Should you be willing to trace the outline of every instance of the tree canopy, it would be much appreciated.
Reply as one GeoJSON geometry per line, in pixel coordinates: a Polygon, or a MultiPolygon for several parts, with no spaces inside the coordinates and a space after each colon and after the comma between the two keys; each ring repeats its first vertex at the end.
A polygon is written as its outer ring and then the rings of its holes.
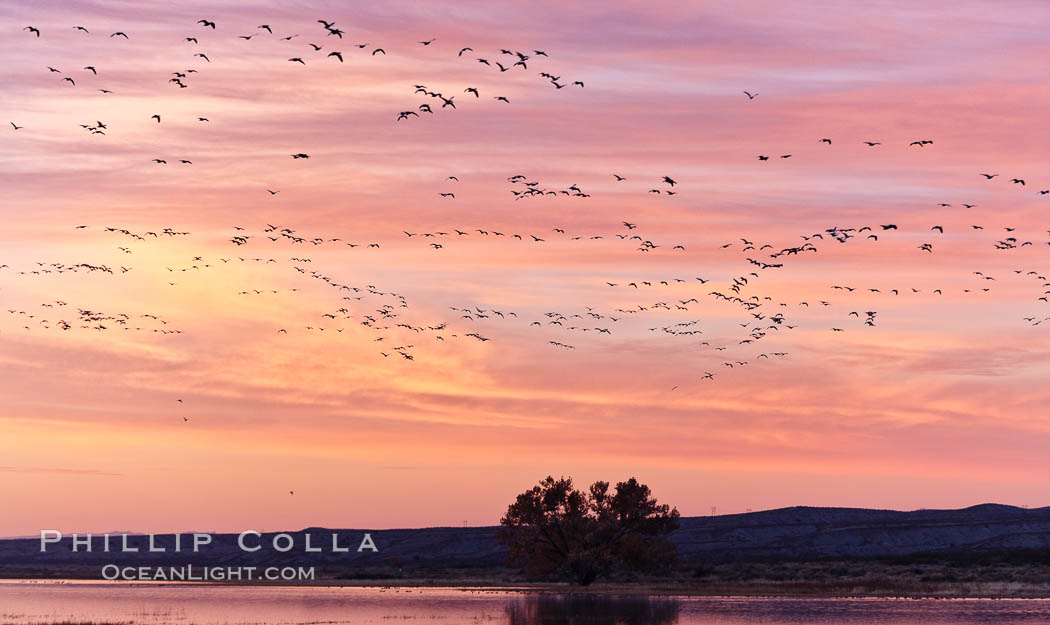
{"type": "Polygon", "coordinates": [[[643,572],[661,572],[675,562],[675,546],[664,537],[678,527],[679,511],[656,501],[648,487],[633,478],[618,483],[611,493],[609,482],[597,481],[586,492],[575,489],[571,478],[549,476],[530,489],[518,495],[502,519],[498,539],[509,548],[508,561],[523,567],[527,576],[538,578],[559,578],[586,585],[615,570],[643,572]]]}

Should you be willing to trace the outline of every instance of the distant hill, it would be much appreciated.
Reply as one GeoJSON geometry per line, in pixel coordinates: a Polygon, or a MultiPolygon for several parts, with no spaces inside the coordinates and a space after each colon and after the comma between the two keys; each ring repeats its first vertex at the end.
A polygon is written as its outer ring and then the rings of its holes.
{"type": "Polygon", "coordinates": [[[983,504],[962,509],[902,511],[841,508],[793,507],[746,514],[682,518],[681,527],[673,536],[683,560],[698,559],[721,561],[752,558],[810,559],[815,558],[895,556],[928,552],[971,551],[977,552],[1016,549],[1050,549],[1050,508],[1027,509],[997,504],[983,504]]]}
{"type": "MultiPolygon", "coordinates": [[[[685,566],[701,563],[770,559],[800,560],[830,558],[860,558],[902,556],[927,553],[983,553],[1024,550],[1050,550],[1050,508],[1028,509],[985,503],[964,509],[903,511],[839,508],[793,507],[743,514],[684,518],[672,538],[678,548],[679,558],[685,566]]],[[[100,553],[98,542],[93,553],[71,553],[69,537],[40,554],[38,538],[0,540],[0,576],[97,575],[102,564],[149,566],[194,564],[232,566],[315,566],[333,576],[397,570],[487,569],[503,566],[505,551],[494,538],[496,527],[440,527],[415,529],[369,530],[314,528],[291,532],[296,547],[284,553],[271,549],[273,532],[251,540],[265,547],[251,554],[238,549],[235,534],[215,534],[213,543],[196,554],[189,552],[189,536],[183,535],[183,553],[146,553],[145,536],[130,537],[130,542],[142,550],[137,553],[100,553]],[[379,549],[377,553],[355,551],[367,531],[379,549]],[[339,545],[351,547],[348,553],[331,552],[331,533],[339,533],[339,545]],[[321,553],[305,553],[302,548],[308,532],[321,553]]],[[[173,545],[173,536],[157,536],[159,545],[173,545]]],[[[119,537],[112,540],[111,549],[119,547],[119,537]]]]}

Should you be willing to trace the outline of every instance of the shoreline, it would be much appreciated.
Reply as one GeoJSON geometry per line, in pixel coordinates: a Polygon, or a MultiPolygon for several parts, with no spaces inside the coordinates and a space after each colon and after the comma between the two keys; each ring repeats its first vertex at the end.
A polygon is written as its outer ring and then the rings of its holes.
{"type": "Polygon", "coordinates": [[[867,584],[856,582],[827,583],[823,582],[783,582],[759,580],[747,583],[650,581],[638,582],[602,582],[584,586],[553,582],[522,582],[506,580],[449,579],[405,578],[383,583],[378,580],[353,580],[323,579],[307,582],[243,582],[125,581],[83,577],[57,578],[31,577],[0,577],[0,584],[34,586],[88,586],[92,585],[136,587],[147,586],[285,588],[334,588],[388,590],[459,590],[463,592],[500,592],[526,594],[577,595],[581,594],[600,595],[704,598],[721,599],[858,599],[935,600],[1050,600],[1050,585],[1009,582],[946,583],[927,583],[918,588],[888,587],[883,583],[867,584]]]}

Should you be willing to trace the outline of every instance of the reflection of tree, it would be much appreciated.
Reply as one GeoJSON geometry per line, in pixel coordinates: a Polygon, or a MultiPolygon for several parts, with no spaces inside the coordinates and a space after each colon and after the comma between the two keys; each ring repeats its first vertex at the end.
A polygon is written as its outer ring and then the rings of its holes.
{"type": "Polygon", "coordinates": [[[676,599],[664,597],[644,597],[638,596],[620,597],[593,595],[528,595],[506,607],[509,618],[509,625],[673,625],[678,622],[680,606],[676,599]]]}

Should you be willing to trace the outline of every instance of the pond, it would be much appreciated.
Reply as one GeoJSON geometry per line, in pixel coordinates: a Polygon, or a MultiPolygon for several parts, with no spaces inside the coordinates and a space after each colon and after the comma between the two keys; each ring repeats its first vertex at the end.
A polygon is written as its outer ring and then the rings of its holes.
{"type": "Polygon", "coordinates": [[[419,623],[517,625],[743,625],[747,624],[782,625],[818,624],[905,625],[1050,623],[1050,600],[822,599],[674,597],[532,593],[510,589],[309,587],[31,581],[0,582],[0,624],[34,625],[72,623],[159,625],[171,623],[202,625],[331,625],[340,624],[383,625],[419,623]]]}

